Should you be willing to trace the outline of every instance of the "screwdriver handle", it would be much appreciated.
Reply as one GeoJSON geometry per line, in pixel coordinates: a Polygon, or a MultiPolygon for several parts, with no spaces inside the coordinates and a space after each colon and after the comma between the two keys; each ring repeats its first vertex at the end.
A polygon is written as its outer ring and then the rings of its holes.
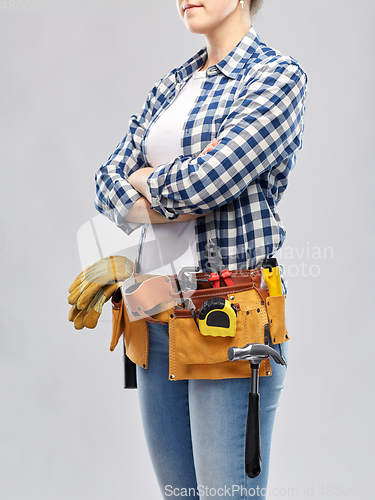
{"type": "Polygon", "coordinates": [[[263,278],[266,284],[269,291],[269,296],[278,296],[283,295],[282,288],[281,278],[280,274],[280,270],[278,266],[270,268],[262,268],[263,278]]]}

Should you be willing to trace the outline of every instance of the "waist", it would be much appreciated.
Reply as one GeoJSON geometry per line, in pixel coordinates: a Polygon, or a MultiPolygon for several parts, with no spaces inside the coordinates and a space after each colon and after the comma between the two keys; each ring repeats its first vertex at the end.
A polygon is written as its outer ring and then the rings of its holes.
{"type": "Polygon", "coordinates": [[[170,310],[178,304],[184,304],[188,300],[192,300],[196,307],[200,307],[201,301],[212,296],[224,296],[253,288],[258,289],[261,295],[268,295],[268,290],[261,287],[262,279],[262,273],[261,268],[247,270],[235,270],[225,273],[221,276],[206,272],[186,273],[189,277],[182,280],[180,275],[171,275],[159,276],[135,274],[132,280],[127,280],[122,287],[122,292],[129,314],[133,320],[144,318],[152,320],[167,321],[170,310]]]}

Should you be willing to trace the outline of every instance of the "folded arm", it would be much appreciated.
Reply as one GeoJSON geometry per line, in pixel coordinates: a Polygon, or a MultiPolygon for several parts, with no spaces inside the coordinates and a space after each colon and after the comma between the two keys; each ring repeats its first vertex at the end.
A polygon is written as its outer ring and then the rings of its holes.
{"type": "Polygon", "coordinates": [[[301,137],[303,129],[303,117],[306,86],[306,76],[297,65],[284,63],[273,67],[267,67],[244,88],[218,135],[218,145],[206,154],[194,159],[182,156],[166,164],[144,173],[149,189],[149,193],[143,191],[151,203],[151,207],[172,220],[184,213],[202,214],[215,209],[236,199],[259,175],[293,155],[301,146],[301,137]]]}
{"type": "MultiPolygon", "coordinates": [[[[146,166],[146,162],[142,150],[142,144],[147,126],[151,118],[153,105],[157,91],[158,81],[154,87],[148,95],[145,103],[139,115],[133,115],[130,119],[128,133],[118,145],[115,151],[109,158],[105,164],[100,167],[95,176],[96,186],[96,191],[95,206],[97,210],[105,215],[113,221],[128,234],[138,227],[137,224],[129,224],[128,214],[137,202],[137,205],[133,211],[138,216],[140,211],[145,203],[140,201],[141,195],[127,180],[128,176],[133,172],[146,166]]],[[[140,220],[139,224],[145,223],[140,220]]]]}
{"type": "MultiPolygon", "coordinates": [[[[147,126],[151,118],[153,102],[157,93],[158,82],[149,94],[140,114],[131,116],[128,133],[105,164],[95,174],[96,188],[95,208],[111,219],[128,234],[144,223],[166,223],[171,221],[157,211],[151,209],[149,188],[144,182],[154,169],[147,166],[142,149],[142,143],[147,126]]],[[[180,217],[179,221],[193,220],[200,215],[187,214],[180,217]]],[[[202,154],[209,150],[209,146],[201,153],[202,154]]]]}
{"type": "MultiPolygon", "coordinates": [[[[151,195],[148,183],[147,181],[150,175],[154,172],[155,168],[145,167],[134,172],[128,179],[129,184],[139,193],[151,204],[151,195]]],[[[213,141],[202,151],[198,157],[203,157],[207,153],[213,150],[218,144],[217,139],[213,139],[213,141]]]]}

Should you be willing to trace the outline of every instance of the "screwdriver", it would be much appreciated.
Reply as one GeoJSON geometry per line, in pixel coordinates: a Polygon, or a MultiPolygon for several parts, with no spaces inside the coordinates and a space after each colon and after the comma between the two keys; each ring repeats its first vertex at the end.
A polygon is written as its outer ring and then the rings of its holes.
{"type": "Polygon", "coordinates": [[[269,258],[264,260],[262,267],[262,272],[263,278],[268,288],[269,294],[271,296],[278,296],[283,295],[282,289],[282,285],[281,281],[280,272],[276,258],[269,258]]]}

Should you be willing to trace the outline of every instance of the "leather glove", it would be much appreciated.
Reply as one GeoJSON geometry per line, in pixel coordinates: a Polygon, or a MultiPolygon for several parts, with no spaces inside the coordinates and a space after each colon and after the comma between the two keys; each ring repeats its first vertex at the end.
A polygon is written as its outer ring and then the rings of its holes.
{"type": "Polygon", "coordinates": [[[87,307],[98,291],[106,285],[122,281],[123,282],[132,274],[134,265],[130,260],[122,256],[111,256],[99,260],[94,263],[81,272],[69,288],[70,294],[68,298],[69,304],[76,305],[78,309],[83,309],[87,307]]]}
{"type": "Polygon", "coordinates": [[[73,322],[75,328],[79,330],[85,327],[92,329],[96,327],[99,318],[101,314],[104,303],[108,301],[115,291],[121,286],[123,282],[120,282],[112,285],[107,285],[98,291],[89,304],[84,309],[78,309],[76,305],[73,305],[69,313],[69,321],[73,322]]]}
{"type": "Polygon", "coordinates": [[[69,313],[69,321],[74,322],[75,329],[81,329],[86,326],[88,328],[95,328],[101,313],[104,304],[132,273],[134,265],[130,260],[125,257],[119,256],[111,256],[100,260],[89,266],[83,271],[80,274],[69,288],[70,294],[67,301],[73,306],[69,313]]]}

